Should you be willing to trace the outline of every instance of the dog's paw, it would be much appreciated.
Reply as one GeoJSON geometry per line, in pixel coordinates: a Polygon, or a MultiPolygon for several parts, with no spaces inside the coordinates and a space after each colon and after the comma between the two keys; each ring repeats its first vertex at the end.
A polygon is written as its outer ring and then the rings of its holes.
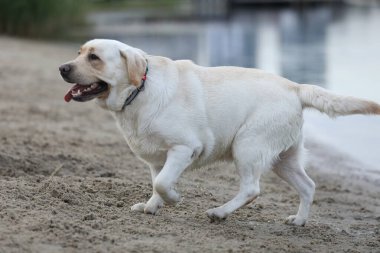
{"type": "Polygon", "coordinates": [[[143,211],[144,213],[149,214],[155,215],[158,211],[162,205],[152,204],[151,206],[148,201],[143,211]]]}
{"type": "Polygon", "coordinates": [[[136,204],[131,207],[131,211],[137,212],[141,212],[143,213],[146,206],[146,204],[144,203],[138,203],[136,204]]]}
{"type": "Polygon", "coordinates": [[[180,194],[173,190],[171,190],[169,194],[165,195],[161,195],[162,199],[164,200],[165,204],[169,205],[174,206],[182,202],[182,198],[180,194]]]}
{"type": "Polygon", "coordinates": [[[298,217],[300,216],[294,215],[289,216],[285,221],[285,224],[292,225],[301,226],[305,226],[306,222],[306,219],[302,218],[298,217]]]}
{"type": "Polygon", "coordinates": [[[228,214],[225,211],[220,208],[214,208],[206,211],[207,216],[210,218],[211,222],[219,222],[223,221],[227,218],[228,214]]]}

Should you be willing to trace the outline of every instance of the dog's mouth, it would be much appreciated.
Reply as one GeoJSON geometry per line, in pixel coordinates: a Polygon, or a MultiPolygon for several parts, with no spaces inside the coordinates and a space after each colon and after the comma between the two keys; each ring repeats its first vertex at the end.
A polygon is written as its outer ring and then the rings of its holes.
{"type": "Polygon", "coordinates": [[[103,81],[99,81],[99,82],[92,83],[87,85],[81,84],[76,84],[68,91],[64,97],[65,101],[69,102],[73,99],[74,101],[81,102],[89,101],[90,100],[100,96],[104,94],[108,89],[108,85],[107,83],[103,81]]]}

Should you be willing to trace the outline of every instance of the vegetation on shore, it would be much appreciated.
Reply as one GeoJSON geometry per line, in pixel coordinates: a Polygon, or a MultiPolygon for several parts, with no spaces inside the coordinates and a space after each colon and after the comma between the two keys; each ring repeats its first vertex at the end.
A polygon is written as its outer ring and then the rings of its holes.
{"type": "Polygon", "coordinates": [[[163,9],[167,9],[171,10],[179,5],[179,3],[185,3],[178,0],[59,0],[0,0],[0,34],[26,37],[41,38],[59,38],[72,39],[76,37],[80,28],[85,28],[89,25],[86,20],[88,12],[107,11],[118,11],[136,9],[145,10],[153,10],[158,11],[163,9]]]}
{"type": "Polygon", "coordinates": [[[85,7],[88,3],[88,1],[82,0],[63,0],[59,1],[55,0],[0,0],[0,33],[3,34],[30,37],[53,38],[62,37],[74,26],[85,25],[85,7]]]}

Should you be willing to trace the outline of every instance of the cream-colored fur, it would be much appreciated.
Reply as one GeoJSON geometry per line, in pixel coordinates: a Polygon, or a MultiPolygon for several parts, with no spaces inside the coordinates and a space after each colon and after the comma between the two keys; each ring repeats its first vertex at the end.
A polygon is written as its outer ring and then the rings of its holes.
{"type": "Polygon", "coordinates": [[[334,95],[321,88],[309,85],[300,85],[278,76],[255,69],[232,67],[202,67],[186,60],[175,61],[162,57],[149,55],[140,50],[114,40],[93,40],[86,43],[82,49],[90,48],[102,61],[102,68],[89,71],[91,67],[83,55],[69,63],[76,67],[76,73],[71,81],[80,83],[84,80],[102,80],[108,83],[108,94],[97,98],[97,103],[102,107],[112,112],[127,142],[134,154],[148,165],[152,174],[153,190],[152,197],[146,202],[135,204],[131,210],[154,214],[165,204],[175,204],[180,200],[180,196],[174,188],[184,169],[208,166],[219,161],[233,161],[241,178],[239,191],[235,197],[224,205],[207,211],[208,217],[213,220],[222,220],[237,209],[254,200],[260,192],[259,181],[262,173],[271,169],[298,191],[300,199],[298,214],[288,217],[287,224],[304,225],[307,219],[315,188],[314,182],[306,175],[303,165],[304,152],[302,135],[303,109],[307,107],[314,108],[331,116],[354,114],[380,114],[380,106],[375,103],[355,98],[334,95]],[[125,99],[142,83],[136,82],[145,73],[146,61],[149,68],[145,88],[130,105],[122,109],[125,99]]]}

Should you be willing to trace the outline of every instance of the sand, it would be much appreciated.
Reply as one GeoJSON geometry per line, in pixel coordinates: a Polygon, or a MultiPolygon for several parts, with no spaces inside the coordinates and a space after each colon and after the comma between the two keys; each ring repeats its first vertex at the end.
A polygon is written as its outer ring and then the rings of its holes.
{"type": "Polygon", "coordinates": [[[305,227],[288,226],[283,222],[286,217],[297,212],[298,198],[294,191],[271,172],[263,176],[261,183],[262,194],[253,204],[237,211],[224,222],[211,224],[205,213],[207,209],[220,205],[232,198],[238,188],[238,178],[231,165],[221,165],[215,168],[185,172],[178,186],[185,200],[176,207],[165,207],[155,216],[131,212],[130,205],[147,200],[151,192],[151,187],[149,171],[132,153],[118,131],[114,121],[109,113],[97,107],[94,102],[82,103],[65,103],[63,97],[69,86],[62,81],[58,72],[58,65],[76,56],[77,45],[30,41],[4,37],[0,37],[0,116],[0,252],[380,252],[380,175],[376,171],[366,172],[361,164],[320,142],[309,138],[306,143],[310,153],[308,172],[318,185],[309,221],[305,227]]]}

